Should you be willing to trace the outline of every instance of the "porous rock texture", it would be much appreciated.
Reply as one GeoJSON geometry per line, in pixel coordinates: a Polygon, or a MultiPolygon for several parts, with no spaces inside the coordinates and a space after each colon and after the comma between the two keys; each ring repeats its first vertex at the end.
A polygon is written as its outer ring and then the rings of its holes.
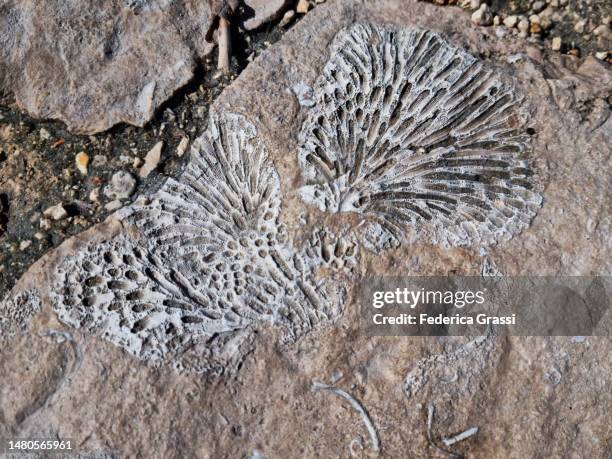
{"type": "MultiPolygon", "coordinates": [[[[94,228],[70,240],[35,264],[1,307],[3,342],[0,360],[0,436],[73,438],[82,450],[148,457],[443,457],[441,440],[477,425],[479,433],[446,449],[472,457],[605,456],[610,435],[610,343],[608,338],[445,338],[365,337],[359,325],[359,277],[379,275],[610,275],[609,165],[611,125],[606,99],[611,71],[595,59],[567,60],[546,55],[524,42],[498,38],[488,29],[472,28],[450,8],[394,0],[363,2],[344,0],[319,5],[276,44],[256,59],[214,104],[207,134],[197,141],[183,175],[94,228]],[[389,44],[418,30],[442,52],[456,50],[459,66],[471,59],[455,48],[470,52],[498,84],[485,79],[481,93],[493,96],[466,106],[456,124],[445,123],[440,146],[413,141],[428,126],[431,93],[402,103],[384,101],[386,89],[413,78],[402,73],[379,94],[368,82],[367,56],[384,56],[374,68],[398,51],[426,50],[427,41],[395,48],[389,44]],[[355,34],[354,47],[344,47],[355,71],[346,73],[355,86],[383,100],[380,110],[364,105],[364,131],[374,130],[362,161],[345,150],[359,106],[346,104],[356,94],[321,90],[333,82],[333,66],[338,64],[338,42],[355,34]],[[426,160],[419,172],[433,175],[435,199],[397,178],[394,141],[401,143],[401,159],[412,168],[415,155],[449,154],[441,170],[432,171],[426,160]],[[362,212],[353,206],[365,196],[374,196],[398,182],[403,194],[383,195],[384,213],[362,212]],[[355,164],[370,166],[382,155],[390,160],[383,169],[372,168],[354,187],[355,164]],[[451,234],[468,234],[456,243],[428,229],[442,215],[451,234]],[[316,105],[304,108],[292,90],[298,84],[312,87],[316,105]],[[501,118],[492,89],[518,104],[501,118]],[[484,223],[468,194],[505,196],[481,205],[484,223]],[[397,107],[404,131],[382,128],[397,107]],[[244,294],[238,274],[250,265],[251,294],[244,294]],[[364,44],[358,36],[365,30],[372,38],[358,61],[350,53],[364,44]],[[389,243],[380,243],[368,225],[386,226],[389,243]],[[496,121],[467,134],[469,124],[489,116],[496,121]],[[453,163],[457,153],[475,155],[473,163],[453,163]],[[351,207],[327,205],[344,193],[351,207]],[[502,233],[490,218],[497,201],[502,233]],[[293,315],[284,310],[293,297],[301,308],[293,315]],[[323,390],[314,381],[331,384],[345,392],[323,390]],[[497,163],[487,162],[486,154],[506,156],[497,163]],[[429,441],[427,427],[430,406],[434,409],[429,441]],[[491,181],[471,183],[476,172],[491,181]],[[182,329],[159,328],[176,320],[182,329]],[[517,214],[520,225],[505,226],[517,214]],[[323,129],[318,135],[310,128],[313,122],[323,129]],[[330,121],[340,120],[332,137],[330,121]]],[[[430,77],[417,68],[416,85],[430,77]]],[[[430,183],[418,176],[417,188],[430,183]]]]}

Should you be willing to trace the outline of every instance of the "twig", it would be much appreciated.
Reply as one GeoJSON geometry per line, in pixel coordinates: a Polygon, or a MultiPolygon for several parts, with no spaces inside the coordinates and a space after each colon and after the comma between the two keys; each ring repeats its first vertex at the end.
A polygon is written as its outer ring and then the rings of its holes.
{"type": "Polygon", "coordinates": [[[373,450],[378,453],[380,450],[380,445],[377,432],[366,410],[356,399],[346,392],[338,388],[319,382],[314,381],[313,384],[313,390],[327,390],[347,400],[351,405],[362,417],[370,436],[373,450]]]}
{"type": "Polygon", "coordinates": [[[230,67],[231,46],[230,33],[230,22],[223,15],[219,18],[218,41],[218,69],[228,73],[230,67]]]}
{"type": "Polygon", "coordinates": [[[442,439],[442,441],[446,447],[448,447],[456,443],[464,440],[474,435],[479,431],[478,427],[473,427],[469,429],[450,438],[446,439],[442,439]]]}
{"type": "Polygon", "coordinates": [[[447,455],[448,455],[454,459],[464,459],[464,456],[444,449],[435,444],[432,433],[432,427],[434,415],[434,405],[430,404],[428,407],[427,432],[427,437],[429,444],[439,451],[447,455]]]}

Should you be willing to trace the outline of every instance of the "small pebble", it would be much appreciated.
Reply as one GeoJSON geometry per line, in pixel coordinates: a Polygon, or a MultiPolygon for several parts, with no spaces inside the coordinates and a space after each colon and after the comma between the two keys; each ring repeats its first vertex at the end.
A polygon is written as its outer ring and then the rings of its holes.
{"type": "Polygon", "coordinates": [[[109,198],[118,200],[129,198],[135,190],[136,186],[136,180],[129,172],[123,171],[119,171],[112,176],[111,181],[104,191],[104,194],[109,198]]]}
{"type": "Polygon", "coordinates": [[[479,9],[472,14],[471,19],[472,23],[479,26],[487,26],[493,24],[493,18],[492,14],[488,11],[488,5],[484,4],[481,4],[479,9]]]}
{"type": "Polygon", "coordinates": [[[41,229],[50,229],[51,227],[51,223],[49,219],[45,218],[41,218],[40,221],[39,225],[41,229]]]}
{"type": "MultiPolygon", "coordinates": [[[[47,208],[43,213],[43,215],[57,221],[65,218],[69,215],[61,203],[54,206],[47,208]]],[[[41,224],[42,226],[42,219],[41,224]]]]}
{"type": "Polygon", "coordinates": [[[45,238],[45,234],[41,232],[38,232],[34,234],[34,236],[37,240],[41,240],[45,238]]]}
{"type": "Polygon", "coordinates": [[[543,10],[546,6],[546,2],[542,1],[543,0],[538,0],[532,4],[531,8],[534,13],[538,13],[543,10]]]}
{"type": "Polygon", "coordinates": [[[284,15],[279,24],[280,27],[285,27],[289,25],[291,23],[295,16],[295,11],[293,10],[288,10],[284,15]]]}
{"type": "Polygon", "coordinates": [[[183,137],[179,143],[176,150],[177,156],[182,157],[187,150],[189,143],[189,138],[187,137],[183,137]]]}
{"type": "Polygon", "coordinates": [[[22,251],[26,250],[32,243],[32,241],[30,240],[24,240],[23,242],[22,240],[19,246],[19,250],[22,251]]]}
{"type": "Polygon", "coordinates": [[[88,173],[88,166],[90,159],[86,152],[81,152],[76,155],[75,159],[77,168],[82,175],[87,175],[88,173]]]}
{"type": "Polygon", "coordinates": [[[525,18],[524,18],[519,21],[517,26],[519,31],[519,35],[523,38],[527,37],[528,32],[529,28],[529,21],[525,18]]]}
{"type": "Polygon", "coordinates": [[[144,159],[144,165],[140,168],[139,173],[140,177],[145,178],[154,170],[155,170],[159,163],[161,157],[161,153],[164,145],[163,141],[159,141],[161,142],[156,143],[154,147],[148,152],[144,159]]]}
{"type": "Polygon", "coordinates": [[[503,21],[504,25],[509,28],[513,28],[517,25],[518,21],[518,17],[515,15],[509,15],[511,16],[507,16],[503,21]]]}
{"type": "Polygon", "coordinates": [[[98,202],[99,200],[100,192],[100,188],[98,187],[93,189],[92,189],[90,193],[89,194],[89,200],[92,202],[98,202]]]}
{"type": "Polygon", "coordinates": [[[51,135],[48,130],[44,129],[46,128],[41,128],[39,134],[41,140],[46,140],[50,139],[51,135]]]}
{"type": "Polygon", "coordinates": [[[111,201],[104,206],[105,210],[110,211],[114,211],[122,207],[122,202],[119,200],[114,200],[112,201],[111,201]]]}
{"type": "Polygon", "coordinates": [[[310,7],[310,4],[308,0],[299,0],[298,4],[296,8],[297,13],[302,14],[303,14],[307,13],[310,7]]]}
{"type": "Polygon", "coordinates": [[[562,41],[561,37],[555,37],[552,39],[551,48],[554,51],[560,51],[562,46],[562,41]]]}
{"type": "Polygon", "coordinates": [[[530,25],[530,33],[536,35],[540,34],[542,33],[542,29],[541,25],[537,22],[532,22],[530,25]]]}

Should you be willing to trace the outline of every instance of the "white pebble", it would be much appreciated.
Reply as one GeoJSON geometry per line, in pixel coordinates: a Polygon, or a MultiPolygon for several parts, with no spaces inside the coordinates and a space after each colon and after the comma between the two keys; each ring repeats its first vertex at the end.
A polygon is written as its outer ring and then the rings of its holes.
{"type": "MultiPolygon", "coordinates": [[[[54,206],[47,208],[43,213],[43,215],[57,221],[65,218],[69,215],[61,203],[54,206]]],[[[42,219],[41,221],[41,227],[42,225],[42,219]]]]}
{"type": "Polygon", "coordinates": [[[516,15],[509,15],[511,16],[507,16],[503,21],[504,25],[509,28],[513,28],[517,25],[518,21],[518,19],[516,15]]]}

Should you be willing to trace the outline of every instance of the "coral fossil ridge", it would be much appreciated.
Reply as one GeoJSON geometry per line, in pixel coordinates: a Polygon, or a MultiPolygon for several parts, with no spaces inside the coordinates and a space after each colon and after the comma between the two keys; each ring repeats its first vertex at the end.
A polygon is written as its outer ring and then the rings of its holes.
{"type": "Polygon", "coordinates": [[[541,204],[540,192],[526,159],[529,143],[520,97],[492,71],[464,51],[450,44],[437,34],[424,30],[358,24],[342,30],[335,39],[329,60],[315,86],[316,105],[309,114],[300,134],[299,162],[308,183],[300,192],[305,201],[329,212],[356,212],[368,219],[367,239],[374,250],[398,245],[411,229],[416,228],[442,245],[490,244],[510,237],[526,227],[541,204]]]}

